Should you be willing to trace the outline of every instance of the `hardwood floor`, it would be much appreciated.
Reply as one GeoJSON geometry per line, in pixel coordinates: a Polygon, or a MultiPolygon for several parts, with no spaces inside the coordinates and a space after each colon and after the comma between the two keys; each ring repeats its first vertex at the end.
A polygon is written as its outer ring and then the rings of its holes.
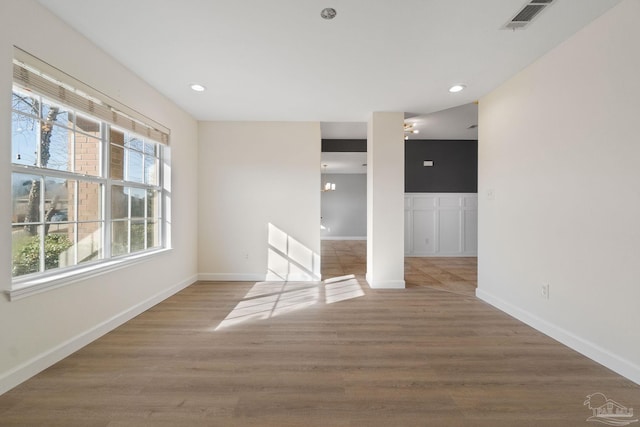
{"type": "MultiPolygon", "coordinates": [[[[405,262],[405,279],[407,287],[418,286],[424,286],[469,296],[474,296],[477,285],[477,258],[473,257],[406,257],[405,262]]],[[[366,241],[322,241],[322,277],[326,278],[338,275],[354,274],[363,281],[366,271],[366,241]]]]}
{"type": "MultiPolygon", "coordinates": [[[[371,290],[360,278],[364,271],[337,268],[348,262],[335,259],[325,265],[332,277],[355,274],[325,283],[196,283],[0,397],[0,426],[14,426],[481,426],[584,426],[592,412],[583,404],[588,394],[599,392],[627,407],[640,408],[640,386],[630,382],[464,292],[444,291],[413,278],[406,290],[371,290]]],[[[472,282],[468,266],[453,275],[472,282]]],[[[360,259],[350,259],[351,265],[363,264],[360,259]]]]}

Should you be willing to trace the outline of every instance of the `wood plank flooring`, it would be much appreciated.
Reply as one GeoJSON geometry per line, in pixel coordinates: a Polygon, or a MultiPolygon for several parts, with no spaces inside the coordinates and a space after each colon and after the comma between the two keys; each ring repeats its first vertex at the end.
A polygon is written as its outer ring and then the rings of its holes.
{"type": "MultiPolygon", "coordinates": [[[[405,279],[407,287],[424,286],[474,297],[477,286],[477,257],[406,257],[405,262],[405,279]]],[[[335,276],[353,274],[363,281],[366,273],[366,241],[322,241],[322,277],[326,278],[335,276]]]]}
{"type": "MultiPolygon", "coordinates": [[[[342,270],[326,265],[343,278],[327,283],[196,283],[0,397],[0,426],[455,426],[586,426],[591,412],[583,403],[587,395],[599,391],[623,405],[640,409],[640,387],[463,292],[422,284],[414,276],[406,290],[372,290],[359,278],[365,272],[342,270]]],[[[452,274],[464,280],[474,261],[452,274]]]]}

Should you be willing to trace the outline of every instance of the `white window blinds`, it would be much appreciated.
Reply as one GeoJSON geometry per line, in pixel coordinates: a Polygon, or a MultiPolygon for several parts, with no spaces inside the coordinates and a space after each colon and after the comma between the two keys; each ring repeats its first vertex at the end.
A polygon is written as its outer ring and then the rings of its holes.
{"type": "Polygon", "coordinates": [[[14,48],[13,76],[14,83],[26,90],[35,92],[112,124],[158,142],[168,145],[170,132],[168,129],[136,111],[116,101],[76,79],[23,51],[18,48],[14,48]]]}

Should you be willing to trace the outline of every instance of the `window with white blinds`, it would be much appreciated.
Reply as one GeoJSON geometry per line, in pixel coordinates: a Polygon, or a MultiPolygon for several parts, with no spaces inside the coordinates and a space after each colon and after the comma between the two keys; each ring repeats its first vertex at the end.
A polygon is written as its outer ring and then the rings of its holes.
{"type": "Polygon", "coordinates": [[[55,284],[59,286],[60,276],[65,280],[77,273],[82,274],[166,248],[167,195],[164,189],[164,173],[168,159],[169,130],[140,114],[16,48],[14,63],[14,86],[11,100],[12,116],[11,142],[12,150],[11,200],[12,210],[12,298],[55,284]]]}

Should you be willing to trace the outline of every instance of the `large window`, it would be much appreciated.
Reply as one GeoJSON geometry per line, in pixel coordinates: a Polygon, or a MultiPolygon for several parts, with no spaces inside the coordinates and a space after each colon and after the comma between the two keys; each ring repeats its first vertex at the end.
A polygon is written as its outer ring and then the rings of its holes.
{"type": "Polygon", "coordinates": [[[70,86],[15,61],[12,101],[12,271],[15,285],[64,271],[72,272],[82,266],[118,259],[126,259],[131,255],[159,249],[165,247],[163,173],[165,145],[149,137],[158,135],[142,123],[70,86]]]}

